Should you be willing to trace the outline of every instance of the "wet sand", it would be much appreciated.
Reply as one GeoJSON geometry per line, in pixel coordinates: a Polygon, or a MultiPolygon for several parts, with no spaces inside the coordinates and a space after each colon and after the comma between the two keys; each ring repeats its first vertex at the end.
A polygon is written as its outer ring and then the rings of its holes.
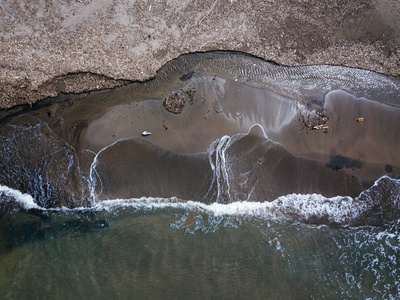
{"type": "MultiPolygon", "coordinates": [[[[68,197],[81,194],[83,198],[91,196],[95,200],[149,196],[156,197],[175,197],[206,202],[259,201],[273,201],[278,197],[290,194],[320,194],[325,197],[342,196],[357,196],[385,174],[395,177],[400,175],[400,144],[396,137],[400,124],[398,97],[400,86],[396,80],[372,73],[365,78],[366,71],[326,66],[291,68],[278,67],[245,55],[217,52],[188,56],[165,66],[154,80],[141,84],[137,83],[111,91],[55,102],[19,115],[5,122],[2,127],[2,151],[9,149],[10,132],[21,130],[28,132],[35,128],[40,139],[54,139],[57,143],[49,143],[39,153],[23,139],[19,140],[20,147],[30,149],[33,153],[10,158],[8,165],[22,165],[25,169],[36,168],[30,157],[48,157],[50,164],[57,165],[61,161],[53,154],[65,149],[71,150],[71,160],[59,169],[61,173],[68,171],[72,181],[41,169],[37,175],[61,186],[63,181],[71,182],[66,188],[68,197]],[[167,107],[178,100],[179,110],[167,107]],[[81,191],[72,182],[81,182],[81,191]],[[144,131],[152,132],[147,136],[141,136],[144,131]],[[321,77],[314,77],[317,69],[321,77]]],[[[10,186],[28,176],[17,172],[12,180],[3,173],[1,183],[10,186]]],[[[48,185],[45,179],[42,188],[46,191],[48,185]]],[[[47,203],[45,194],[40,201],[47,203]]]]}

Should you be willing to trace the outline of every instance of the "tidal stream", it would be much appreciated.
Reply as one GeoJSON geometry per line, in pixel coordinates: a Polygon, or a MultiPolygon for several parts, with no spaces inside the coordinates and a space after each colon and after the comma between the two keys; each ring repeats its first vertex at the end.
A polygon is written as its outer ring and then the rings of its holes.
{"type": "Polygon", "coordinates": [[[42,101],[31,108],[20,107],[0,113],[0,299],[73,299],[189,299],[395,299],[400,297],[400,84],[398,80],[365,70],[331,66],[282,67],[242,54],[226,52],[209,52],[182,56],[164,66],[154,79],[107,91],[78,95],[68,95],[42,101]]]}

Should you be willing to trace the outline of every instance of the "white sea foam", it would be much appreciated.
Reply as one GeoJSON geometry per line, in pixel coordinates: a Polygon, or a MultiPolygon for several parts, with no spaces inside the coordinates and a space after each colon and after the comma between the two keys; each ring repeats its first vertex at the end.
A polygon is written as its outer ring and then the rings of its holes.
{"type": "MultiPolygon", "coordinates": [[[[216,217],[233,216],[252,217],[257,217],[269,219],[282,219],[310,223],[330,223],[347,224],[375,205],[369,195],[372,190],[380,185],[380,181],[389,179],[398,185],[400,180],[392,179],[384,175],[382,178],[378,179],[370,189],[363,191],[356,199],[348,196],[325,197],[319,194],[291,194],[279,197],[275,200],[271,202],[243,201],[239,201],[228,203],[214,203],[208,204],[200,202],[180,199],[175,197],[166,198],[158,197],[146,197],[126,199],[114,199],[95,202],[92,207],[84,207],[69,209],[64,207],[58,208],[46,209],[51,211],[82,210],[112,210],[120,208],[131,208],[149,210],[162,209],[166,209],[170,208],[209,214],[216,217]]],[[[6,186],[0,185],[0,193],[13,198],[26,209],[36,209],[47,210],[37,205],[32,196],[6,186]]]]}
{"type": "Polygon", "coordinates": [[[98,156],[104,151],[118,143],[125,140],[132,139],[130,138],[121,138],[107,146],[103,148],[96,154],[90,167],[88,184],[89,182],[89,188],[90,194],[92,199],[94,199],[102,193],[103,189],[102,183],[96,169],[98,162],[98,156]],[[101,182],[100,183],[101,188],[100,192],[96,195],[96,189],[97,181],[101,182]]]}
{"type": "Polygon", "coordinates": [[[291,215],[297,218],[297,219],[305,221],[313,219],[324,219],[331,224],[333,222],[338,223],[345,223],[357,217],[368,208],[367,203],[347,196],[346,197],[340,196],[328,198],[318,194],[309,194],[305,195],[293,194],[280,197],[272,202],[273,206],[272,209],[275,210],[275,214],[279,213],[283,215],[291,215]]]}
{"type": "Polygon", "coordinates": [[[375,182],[373,186],[367,190],[363,191],[358,197],[354,198],[347,196],[325,197],[319,194],[291,194],[279,197],[275,200],[271,202],[243,201],[238,201],[225,204],[223,203],[215,203],[209,204],[193,201],[186,201],[176,198],[157,198],[147,197],[128,199],[118,199],[98,202],[95,209],[110,209],[118,207],[133,207],[147,209],[155,209],[174,208],[200,212],[209,214],[215,216],[246,216],[261,217],[269,219],[284,219],[302,222],[321,223],[330,223],[347,224],[377,204],[370,196],[377,187],[387,184],[387,179],[397,186],[400,180],[392,179],[384,175],[375,182]]]}
{"type": "Polygon", "coordinates": [[[3,185],[0,185],[0,193],[4,194],[5,196],[12,197],[16,200],[15,201],[22,205],[25,209],[40,209],[42,208],[35,203],[33,198],[29,194],[25,194],[19,191],[20,190],[13,189],[3,185]]]}
{"type": "Polygon", "coordinates": [[[111,209],[121,207],[130,207],[146,209],[158,209],[173,208],[206,213],[215,216],[243,216],[264,217],[270,219],[286,219],[298,221],[305,221],[319,219],[332,223],[346,223],[350,220],[356,217],[368,207],[365,204],[350,197],[339,197],[327,198],[317,194],[302,195],[296,194],[289,195],[280,197],[274,201],[270,202],[251,202],[247,201],[227,203],[229,204],[217,203],[207,204],[194,201],[183,201],[176,198],[155,198],[147,197],[128,199],[120,199],[108,200],[100,202],[94,207],[97,209],[111,209]]]}

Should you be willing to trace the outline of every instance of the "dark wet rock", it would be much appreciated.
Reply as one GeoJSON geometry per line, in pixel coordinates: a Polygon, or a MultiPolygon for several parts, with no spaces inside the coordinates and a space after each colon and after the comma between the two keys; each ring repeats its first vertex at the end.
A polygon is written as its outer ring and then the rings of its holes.
{"type": "Polygon", "coordinates": [[[9,187],[31,195],[39,206],[48,208],[53,207],[65,206],[70,207],[85,205],[85,201],[79,201],[82,197],[82,184],[79,173],[79,166],[74,149],[58,137],[44,124],[35,118],[26,117],[16,119],[14,125],[8,124],[3,129],[0,138],[0,168],[2,171],[0,174],[0,184],[5,185],[9,187]]]}

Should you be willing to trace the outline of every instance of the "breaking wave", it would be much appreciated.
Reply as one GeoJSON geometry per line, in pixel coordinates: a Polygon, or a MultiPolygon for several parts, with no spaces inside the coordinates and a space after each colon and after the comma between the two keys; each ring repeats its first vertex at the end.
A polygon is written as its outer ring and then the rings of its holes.
{"type": "Polygon", "coordinates": [[[105,210],[109,211],[128,208],[148,210],[160,210],[170,208],[199,213],[204,213],[214,217],[226,216],[253,217],[271,220],[282,220],[312,224],[368,225],[387,225],[400,221],[400,180],[390,178],[384,175],[369,189],[362,192],[357,198],[337,196],[329,198],[318,194],[291,194],[279,197],[271,202],[261,202],[239,201],[228,203],[214,203],[208,204],[196,201],[186,200],[173,197],[168,198],[148,197],[125,199],[116,199],[100,201],[89,207],[81,207],[70,209],[65,207],[45,209],[37,205],[31,196],[5,186],[0,186],[0,196],[3,202],[14,202],[21,208],[26,210],[57,211],[64,211],[85,210],[100,211],[105,210]]]}

